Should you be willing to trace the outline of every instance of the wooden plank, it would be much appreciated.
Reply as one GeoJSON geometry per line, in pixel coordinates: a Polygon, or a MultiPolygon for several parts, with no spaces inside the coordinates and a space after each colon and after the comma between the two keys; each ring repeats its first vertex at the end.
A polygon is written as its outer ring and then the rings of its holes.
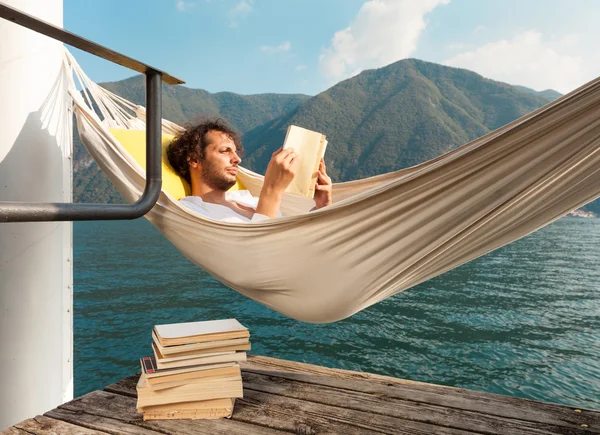
{"type": "Polygon", "coordinates": [[[155,431],[164,434],[178,434],[182,435],[203,434],[237,434],[242,435],[279,434],[283,432],[230,419],[206,420],[160,420],[144,421],[141,414],[137,412],[136,407],[137,398],[103,391],[94,391],[61,406],[58,409],[71,411],[73,413],[86,414],[116,420],[125,425],[136,426],[151,431],[155,431]]]}
{"type": "MultiPolygon", "coordinates": [[[[348,408],[351,397],[366,393],[373,401],[373,397],[402,404],[395,412],[383,412],[389,415],[410,420],[487,433],[562,433],[566,427],[574,433],[600,433],[597,412],[591,411],[577,413],[559,405],[551,405],[541,411],[534,406],[540,403],[513,398],[507,403],[499,404],[492,399],[505,399],[504,396],[491,395],[491,401],[487,393],[473,392],[484,396],[481,400],[450,394],[449,390],[470,391],[440,386],[445,394],[435,391],[437,386],[410,381],[406,383],[412,388],[407,388],[401,383],[392,384],[379,382],[365,381],[362,373],[352,372],[349,380],[343,374],[333,377],[300,374],[296,368],[295,372],[275,372],[243,368],[245,380],[254,373],[259,376],[271,376],[270,381],[261,383],[267,388],[250,385],[245,381],[243,387],[276,394],[286,394],[277,390],[277,384],[292,381],[308,385],[319,385],[311,400],[340,406],[341,402],[333,403],[328,400],[332,393],[328,388],[346,391],[347,397],[342,398],[348,408]],[[533,405],[538,418],[530,418],[528,409],[522,410],[518,408],[524,401],[526,405],[533,405]],[[434,387],[432,392],[423,392],[419,387],[423,386],[434,387]],[[469,401],[479,410],[475,411],[469,408],[469,401]],[[514,418],[520,413],[525,413],[525,418],[514,418]],[[489,412],[481,412],[481,408],[485,409],[489,412]],[[323,393],[317,392],[324,387],[323,393]],[[362,380],[354,381],[357,377],[362,380]]],[[[137,376],[132,376],[106,388],[119,393],[135,396],[135,387],[137,376]]],[[[322,373],[339,370],[308,365],[309,368],[322,373]]],[[[295,384],[296,398],[308,399],[299,395],[302,387],[295,384]]],[[[360,409],[367,404],[363,403],[351,408],[360,409]]],[[[275,360],[278,365],[282,360],[275,360]]]]}
{"type": "Polygon", "coordinates": [[[68,435],[101,435],[107,433],[100,431],[87,429],[82,427],[58,420],[53,419],[45,416],[35,416],[37,417],[20,422],[12,427],[22,432],[3,432],[1,433],[14,434],[24,434],[22,433],[41,435],[53,435],[57,434],[68,435]]]}
{"type": "Polygon", "coordinates": [[[123,379],[114,384],[110,384],[102,390],[116,394],[127,395],[125,396],[133,397],[137,399],[137,395],[136,386],[139,379],[140,375],[139,373],[123,379]]]}
{"type": "Polygon", "coordinates": [[[335,369],[265,357],[252,356],[242,365],[243,371],[264,374],[293,380],[338,388],[343,388],[365,393],[378,394],[391,398],[407,400],[450,408],[466,410],[496,416],[580,429],[587,425],[589,429],[600,432],[600,412],[591,410],[498,395],[457,388],[404,380],[392,377],[335,369]]]}
{"type": "MultiPolygon", "coordinates": [[[[245,395],[248,396],[248,390],[258,391],[337,407],[369,412],[376,415],[383,415],[446,427],[488,434],[524,435],[531,434],[548,434],[565,433],[564,427],[520,420],[516,420],[438,406],[391,398],[380,394],[365,393],[296,381],[280,377],[273,377],[244,371],[243,376],[245,395]]],[[[580,427],[569,429],[569,433],[589,434],[589,432],[580,427]]]]}
{"type": "Polygon", "coordinates": [[[6,429],[1,431],[0,430],[0,435],[27,435],[27,432],[24,431],[16,428],[14,427],[10,427],[6,429]]]}
{"type": "MultiPolygon", "coordinates": [[[[334,406],[326,406],[302,400],[245,389],[243,399],[237,399],[232,420],[244,422],[296,433],[331,433],[358,434],[373,433],[440,434],[464,434],[468,432],[449,428],[445,428],[425,423],[403,420],[383,415],[352,409],[341,409],[334,406]]],[[[134,395],[136,382],[135,377],[128,377],[106,388],[112,391],[129,396],[134,395]]]]}
{"type": "Polygon", "coordinates": [[[335,369],[265,357],[249,356],[248,362],[243,363],[244,399],[237,401],[232,419],[208,420],[173,420],[145,421],[136,409],[137,394],[135,388],[139,375],[134,375],[106,387],[104,391],[95,391],[65,404],[45,414],[22,422],[0,433],[5,435],[42,434],[115,434],[138,435],[179,434],[230,434],[333,433],[355,434],[376,433],[462,435],[475,433],[484,434],[600,434],[600,412],[449,387],[404,380],[385,376],[335,369]]]}
{"type": "Polygon", "coordinates": [[[45,416],[70,423],[93,430],[101,430],[108,433],[116,435],[124,434],[125,435],[159,435],[162,433],[156,431],[144,428],[133,424],[125,423],[121,420],[93,414],[86,412],[72,411],[61,406],[44,414],[45,416]]]}
{"type": "Polygon", "coordinates": [[[366,434],[445,435],[468,435],[474,433],[465,431],[391,417],[384,415],[327,405],[251,390],[245,390],[243,399],[238,399],[232,419],[268,426],[272,428],[296,433],[360,435],[366,434]]]}
{"type": "Polygon", "coordinates": [[[399,399],[413,402],[417,404],[438,406],[450,410],[459,410],[473,412],[483,415],[505,418],[546,425],[576,429],[586,428],[600,434],[600,423],[596,412],[585,411],[577,412],[573,409],[554,405],[548,409],[540,409],[535,406],[530,407],[531,403],[522,399],[514,399],[509,403],[496,403],[493,397],[491,398],[474,399],[458,395],[434,393],[411,389],[391,384],[384,385],[372,382],[348,380],[344,379],[284,372],[258,371],[246,371],[242,373],[251,373],[267,375],[306,383],[321,387],[325,386],[376,395],[390,399],[399,399]]]}

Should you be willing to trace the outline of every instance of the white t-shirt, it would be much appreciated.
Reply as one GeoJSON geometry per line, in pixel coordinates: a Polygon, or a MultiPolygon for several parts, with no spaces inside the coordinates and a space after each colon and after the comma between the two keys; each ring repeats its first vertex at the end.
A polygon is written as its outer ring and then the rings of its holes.
{"type": "MultiPolygon", "coordinates": [[[[270,218],[267,216],[255,212],[251,219],[237,213],[229,207],[223,205],[210,203],[203,201],[201,197],[197,196],[188,196],[181,199],[180,203],[192,210],[212,219],[228,222],[242,223],[261,222],[270,218]]],[[[230,191],[226,192],[226,200],[235,202],[241,205],[249,207],[255,210],[258,204],[258,198],[253,196],[248,190],[240,190],[236,191],[230,191]]]]}

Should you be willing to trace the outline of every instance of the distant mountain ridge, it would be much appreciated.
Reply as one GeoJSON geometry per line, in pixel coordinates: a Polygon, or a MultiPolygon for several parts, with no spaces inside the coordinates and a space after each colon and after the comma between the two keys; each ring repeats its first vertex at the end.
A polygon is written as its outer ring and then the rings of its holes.
{"type": "Polygon", "coordinates": [[[558,98],[562,96],[563,94],[551,89],[547,89],[542,91],[536,91],[530,88],[523,86],[516,85],[517,88],[533,94],[541,96],[548,99],[549,100],[553,100],[558,98]]]}
{"type": "MultiPolygon", "coordinates": [[[[163,117],[181,125],[192,120],[199,115],[212,116],[220,116],[226,119],[241,132],[245,132],[280,116],[292,110],[311,97],[303,94],[267,94],[243,95],[227,92],[211,93],[201,89],[193,89],[183,86],[169,86],[163,84],[162,90],[163,110],[163,117]]],[[[121,81],[101,84],[106,89],[123,97],[136,104],[145,106],[145,87],[144,76],[139,75],[121,81]]]]}
{"type": "Polygon", "coordinates": [[[524,91],[510,85],[490,80],[470,71],[412,59],[406,59],[378,69],[366,71],[333,87],[310,99],[288,114],[256,128],[245,135],[244,141],[249,157],[244,163],[258,172],[264,172],[272,151],[283,142],[287,125],[292,124],[326,133],[329,143],[327,153],[328,169],[335,180],[344,181],[366,177],[414,165],[436,157],[480,136],[548,103],[547,98],[524,91]]]}
{"type": "MultiPolygon", "coordinates": [[[[243,166],[263,173],[272,151],[282,145],[288,124],[293,124],[326,133],[329,143],[326,157],[330,174],[335,181],[358,179],[414,165],[438,156],[505,124],[512,121],[560,96],[558,92],[550,90],[540,92],[487,79],[471,71],[436,64],[415,59],[405,59],[382,68],[365,71],[332,87],[316,96],[275,94],[242,95],[225,92],[213,94],[206,91],[179,87],[163,86],[163,116],[178,123],[190,121],[200,115],[220,116],[226,118],[242,133],[246,151],[243,166]]],[[[75,157],[76,199],[95,202],[100,200],[117,201],[119,197],[104,176],[80,154],[75,157]]],[[[121,81],[102,85],[108,89],[137,104],[144,104],[144,85],[142,75],[121,81]]],[[[600,204],[592,204],[586,209],[599,212],[600,204]]]]}

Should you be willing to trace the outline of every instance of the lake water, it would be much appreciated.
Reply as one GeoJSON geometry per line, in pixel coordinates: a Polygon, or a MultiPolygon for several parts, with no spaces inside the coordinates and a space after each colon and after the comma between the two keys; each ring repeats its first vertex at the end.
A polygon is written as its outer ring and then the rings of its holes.
{"type": "Polygon", "coordinates": [[[251,330],[252,353],[334,367],[382,374],[396,377],[595,409],[600,409],[600,219],[563,218],[536,233],[432,280],[394,296],[343,321],[322,325],[305,324],[285,317],[242,296],[217,282],[182,256],[145,220],[126,222],[84,222],[74,224],[74,364],[76,397],[139,371],[139,357],[151,355],[151,331],[154,324],[235,317],[251,330]]]}

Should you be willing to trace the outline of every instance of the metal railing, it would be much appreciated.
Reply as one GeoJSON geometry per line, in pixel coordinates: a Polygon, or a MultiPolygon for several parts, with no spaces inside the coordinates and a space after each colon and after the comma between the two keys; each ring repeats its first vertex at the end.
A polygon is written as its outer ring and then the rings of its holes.
{"type": "Polygon", "coordinates": [[[0,202],[0,222],[68,221],[134,219],[142,216],[152,209],[159,197],[162,185],[161,162],[162,153],[161,144],[161,106],[162,102],[161,81],[170,84],[183,84],[183,81],[141,62],[114,51],[20,11],[0,2],[0,17],[47,36],[138,72],[146,75],[146,107],[147,111],[146,128],[146,184],[142,196],[134,203],[129,205],[113,204],[0,202]]]}

